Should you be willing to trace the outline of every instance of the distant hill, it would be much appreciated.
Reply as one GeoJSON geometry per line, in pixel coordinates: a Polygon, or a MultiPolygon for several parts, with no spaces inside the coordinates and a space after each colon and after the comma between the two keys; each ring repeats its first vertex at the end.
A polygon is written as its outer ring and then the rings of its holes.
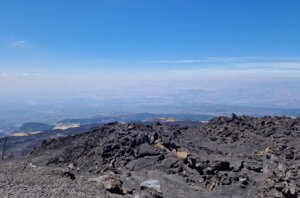
{"type": "Polygon", "coordinates": [[[126,114],[108,115],[102,115],[94,116],[89,118],[67,119],[63,120],[57,123],[63,124],[70,123],[76,123],[82,125],[94,123],[105,123],[119,121],[131,122],[138,121],[142,121],[140,122],[146,121],[146,122],[151,120],[154,121],[163,121],[167,122],[172,121],[207,121],[215,117],[215,116],[211,115],[195,114],[161,114],[141,113],[134,113],[130,114],[126,114]]]}
{"type": "Polygon", "coordinates": [[[27,133],[25,132],[41,131],[51,130],[54,126],[52,125],[47,124],[43,123],[31,122],[27,122],[29,123],[25,123],[18,129],[17,130],[18,132],[22,132],[27,133]]]}

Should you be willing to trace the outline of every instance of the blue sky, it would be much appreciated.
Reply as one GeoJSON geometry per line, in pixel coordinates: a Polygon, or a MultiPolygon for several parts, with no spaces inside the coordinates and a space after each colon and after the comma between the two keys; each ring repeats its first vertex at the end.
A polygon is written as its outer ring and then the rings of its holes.
{"type": "MultiPolygon", "coordinates": [[[[249,107],[300,108],[300,1],[296,0],[99,0],[1,0],[0,5],[0,107],[19,115],[19,108],[28,105],[28,114],[34,109],[44,112],[65,112],[64,106],[76,107],[82,105],[79,113],[92,105],[91,112],[98,113],[105,109],[109,111],[117,110],[132,111],[131,107],[140,112],[157,109],[162,113],[166,111],[207,113],[226,105],[243,105],[249,107]],[[205,111],[199,111],[206,107],[214,107],[205,111]]],[[[3,118],[9,113],[2,113],[3,118]]],[[[229,110],[237,112],[238,108],[229,110]]]]}
{"type": "Polygon", "coordinates": [[[76,0],[64,1],[55,0],[47,1],[31,0],[27,1],[5,0],[0,2],[0,73],[5,74],[23,73],[30,74],[59,74],[66,73],[83,74],[108,73],[115,74],[136,72],[141,74],[150,73],[193,73],[204,68],[209,70],[217,68],[252,69],[267,72],[278,68],[290,71],[299,70],[300,54],[300,2],[296,0],[285,1],[281,0],[226,0],[192,0],[188,1],[180,0],[153,0],[149,1],[131,0],[80,1],[76,0]]]}

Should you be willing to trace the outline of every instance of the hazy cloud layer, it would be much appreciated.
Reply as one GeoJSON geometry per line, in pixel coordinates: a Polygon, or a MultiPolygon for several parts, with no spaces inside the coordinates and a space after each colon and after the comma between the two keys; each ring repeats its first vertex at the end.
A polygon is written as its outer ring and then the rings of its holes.
{"type": "Polygon", "coordinates": [[[23,40],[19,40],[14,42],[13,42],[12,46],[14,47],[21,48],[25,48],[29,46],[27,45],[29,45],[27,41],[23,40]]]}
{"type": "Polygon", "coordinates": [[[251,76],[259,75],[264,76],[278,76],[287,78],[291,76],[300,77],[300,58],[268,57],[211,57],[207,58],[200,59],[180,60],[165,60],[158,62],[175,68],[167,70],[171,73],[183,74],[188,75],[215,75],[232,76],[236,75],[251,76]]]}

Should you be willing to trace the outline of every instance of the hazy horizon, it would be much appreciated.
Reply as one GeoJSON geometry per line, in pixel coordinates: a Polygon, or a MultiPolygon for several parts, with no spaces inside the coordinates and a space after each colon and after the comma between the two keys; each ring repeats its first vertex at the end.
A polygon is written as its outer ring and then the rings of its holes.
{"type": "Polygon", "coordinates": [[[0,56],[0,122],[19,122],[23,120],[43,120],[52,116],[53,120],[64,117],[76,117],[111,112],[192,113],[228,114],[230,111],[254,115],[271,114],[289,114],[285,112],[300,110],[300,29],[299,22],[300,18],[298,1],[234,1],[135,1],[67,1],[63,4],[58,1],[13,1],[2,1],[0,11],[0,56]]]}

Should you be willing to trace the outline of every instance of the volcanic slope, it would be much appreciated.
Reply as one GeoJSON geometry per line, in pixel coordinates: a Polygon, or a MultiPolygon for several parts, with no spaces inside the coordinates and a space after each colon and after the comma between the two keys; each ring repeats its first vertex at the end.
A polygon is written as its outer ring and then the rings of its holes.
{"type": "Polygon", "coordinates": [[[8,160],[0,163],[0,194],[6,197],[17,197],[21,196],[38,197],[128,197],[142,198],[147,197],[165,197],[169,198],[180,197],[290,197],[300,197],[300,118],[294,119],[287,117],[270,117],[256,118],[245,116],[239,117],[233,114],[232,118],[224,117],[218,117],[207,123],[185,127],[181,126],[173,126],[157,123],[152,125],[120,123],[111,123],[99,128],[94,128],[83,134],[45,141],[26,156],[20,159],[8,160]]]}

